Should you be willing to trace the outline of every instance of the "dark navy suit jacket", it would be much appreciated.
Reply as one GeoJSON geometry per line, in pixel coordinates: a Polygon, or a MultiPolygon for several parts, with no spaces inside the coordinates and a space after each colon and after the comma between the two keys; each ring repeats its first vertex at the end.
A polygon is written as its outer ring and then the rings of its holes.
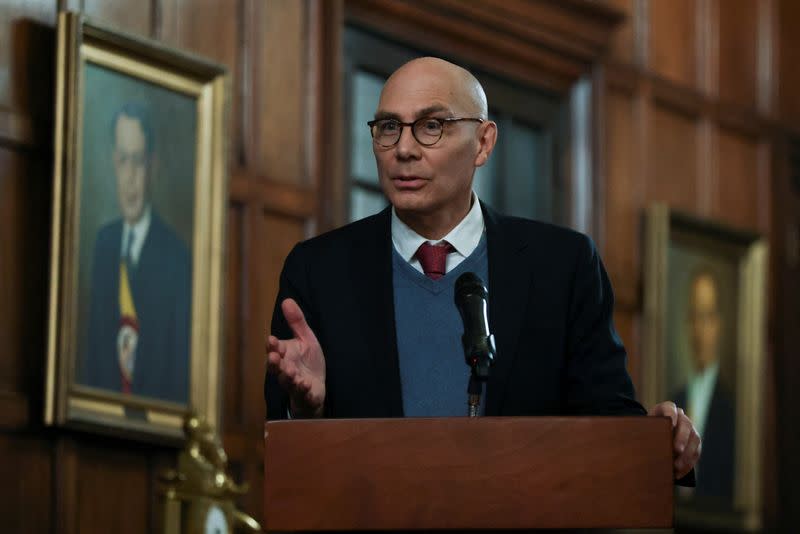
{"type": "MultiPolygon", "coordinates": [[[[184,242],[152,211],[150,226],[141,250],[138,263],[129,273],[132,294],[140,327],[132,387],[133,394],[187,404],[189,393],[189,357],[191,290],[191,258],[184,242]]],[[[102,227],[96,237],[91,278],[91,297],[89,326],[85,359],[79,371],[79,382],[95,387],[116,391],[121,391],[121,375],[118,362],[117,339],[120,319],[119,304],[119,283],[121,247],[123,223],[119,220],[102,227]]]]}
{"type": "MultiPolygon", "coordinates": [[[[632,383],[626,369],[626,352],[612,325],[613,297],[609,281],[592,240],[580,233],[543,223],[500,215],[483,206],[488,245],[490,330],[496,337],[497,355],[486,390],[486,416],[594,415],[637,415],[647,413],[635,399],[632,383]]],[[[318,338],[326,358],[326,416],[331,417],[398,417],[403,415],[393,300],[391,216],[389,208],[378,214],[296,245],[285,261],[271,331],[280,339],[293,337],[280,309],[280,302],[290,296],[297,301],[318,338]]],[[[268,418],[279,419],[287,415],[288,399],[272,374],[264,381],[268,418]]]]}

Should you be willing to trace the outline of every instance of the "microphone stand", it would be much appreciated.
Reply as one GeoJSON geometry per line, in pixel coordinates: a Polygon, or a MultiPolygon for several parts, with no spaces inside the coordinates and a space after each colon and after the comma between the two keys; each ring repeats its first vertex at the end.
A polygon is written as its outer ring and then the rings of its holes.
{"type": "Polygon", "coordinates": [[[483,382],[477,377],[474,368],[472,373],[471,373],[468,385],[468,417],[477,417],[479,414],[480,401],[483,387],[483,382]]]}

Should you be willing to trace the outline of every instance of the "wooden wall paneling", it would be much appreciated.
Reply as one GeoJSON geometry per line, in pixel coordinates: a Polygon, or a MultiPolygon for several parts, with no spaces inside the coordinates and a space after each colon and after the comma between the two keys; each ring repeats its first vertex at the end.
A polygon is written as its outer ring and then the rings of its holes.
{"type": "Polygon", "coordinates": [[[795,0],[778,0],[777,32],[778,36],[778,77],[779,105],[778,116],[795,131],[800,131],[800,84],[800,44],[798,44],[798,21],[800,21],[800,3],[795,0]]]}
{"type": "Polygon", "coordinates": [[[247,307],[248,298],[247,269],[248,248],[246,246],[246,238],[249,233],[246,224],[246,206],[240,202],[230,202],[227,219],[226,266],[224,352],[223,428],[228,432],[235,430],[243,430],[245,400],[243,396],[243,381],[247,372],[243,361],[245,345],[244,340],[246,322],[248,318],[247,307]]]}
{"type": "Polygon", "coordinates": [[[23,532],[27,534],[45,534],[55,531],[49,501],[53,497],[52,486],[52,452],[50,443],[32,436],[0,434],[0,472],[0,476],[4,482],[0,487],[0,515],[3,519],[3,532],[23,532]]]}
{"type": "Polygon", "coordinates": [[[689,87],[697,87],[697,51],[698,47],[697,4],[696,0],[673,0],[666,2],[658,0],[649,0],[647,4],[647,16],[649,32],[649,42],[648,65],[651,71],[660,76],[689,87]]]}
{"type": "Polygon", "coordinates": [[[55,36],[52,28],[55,22],[55,0],[38,0],[28,2],[0,3],[0,145],[19,147],[41,151],[49,151],[51,142],[55,36]]]}
{"type": "Polygon", "coordinates": [[[760,2],[756,0],[724,0],[719,3],[719,98],[723,101],[731,102],[748,109],[753,109],[757,107],[759,34],[759,18],[760,2]]]}
{"type": "Polygon", "coordinates": [[[106,441],[102,439],[87,439],[80,440],[76,478],[76,513],[79,532],[106,532],[139,534],[153,530],[150,520],[150,487],[147,451],[121,442],[106,441]]]}
{"type": "Polygon", "coordinates": [[[651,122],[649,126],[648,155],[645,198],[648,204],[654,202],[664,202],[675,208],[691,213],[699,212],[697,164],[697,122],[696,118],[656,104],[650,113],[651,122]]]}
{"type": "MultiPolygon", "coordinates": [[[[54,521],[57,526],[55,530],[61,534],[80,534],[80,526],[78,522],[78,503],[77,481],[78,465],[77,446],[74,438],[69,435],[64,435],[55,439],[54,467],[53,472],[53,499],[52,508],[55,513],[54,521]]],[[[51,503],[41,502],[39,508],[51,503]]]]}
{"type": "Polygon", "coordinates": [[[739,228],[755,230],[759,228],[759,153],[758,140],[744,136],[736,132],[720,129],[718,140],[719,179],[717,183],[711,216],[739,228]]]}
{"type": "Polygon", "coordinates": [[[53,26],[55,21],[56,0],[28,0],[30,1],[4,2],[0,3],[0,109],[30,112],[31,108],[25,105],[29,95],[26,89],[32,88],[34,82],[30,79],[29,62],[33,62],[33,54],[38,51],[34,43],[24,39],[19,30],[21,25],[32,23],[53,26]]]}
{"type": "Polygon", "coordinates": [[[604,259],[614,287],[618,309],[622,307],[631,310],[637,306],[639,290],[639,239],[638,228],[641,216],[641,177],[636,172],[637,151],[640,145],[635,113],[635,102],[636,96],[608,89],[606,99],[606,144],[605,149],[607,170],[605,174],[605,224],[606,230],[604,259]]]}
{"type": "Polygon", "coordinates": [[[762,0],[758,2],[758,19],[757,44],[758,48],[757,61],[757,105],[759,113],[766,117],[773,118],[777,99],[779,80],[777,75],[779,54],[778,0],[762,0]]]}
{"type": "Polygon", "coordinates": [[[708,217],[712,212],[715,199],[715,194],[718,189],[719,174],[718,132],[711,120],[705,116],[701,116],[697,124],[697,139],[696,157],[697,173],[697,197],[698,213],[708,217]]]}
{"type": "Polygon", "coordinates": [[[778,453],[777,486],[778,493],[777,514],[780,519],[780,525],[793,526],[800,524],[800,487],[796,482],[800,471],[800,433],[794,423],[800,419],[800,361],[797,357],[797,350],[800,345],[800,254],[800,154],[797,146],[791,148],[785,136],[781,136],[775,151],[775,171],[772,177],[772,238],[770,242],[771,250],[771,307],[773,320],[770,327],[776,377],[775,392],[778,409],[777,414],[776,436],[778,453]]]}
{"type": "Polygon", "coordinates": [[[349,182],[345,180],[345,164],[343,128],[330,126],[343,124],[345,107],[342,83],[343,62],[342,39],[344,28],[344,8],[342,0],[331,0],[323,2],[315,1],[309,5],[309,22],[308,121],[308,165],[311,181],[323,201],[318,204],[315,231],[323,232],[340,226],[348,222],[349,182]]]}
{"type": "Polygon", "coordinates": [[[48,258],[50,198],[50,161],[34,152],[8,150],[0,145],[0,219],[0,297],[3,303],[0,307],[0,345],[2,352],[0,358],[0,391],[13,393],[0,401],[0,421],[10,426],[26,426],[30,420],[39,422],[42,406],[45,360],[45,347],[43,331],[47,321],[48,258]]]}
{"type": "Polygon", "coordinates": [[[619,25],[615,31],[611,43],[610,52],[610,56],[613,60],[621,63],[630,64],[636,63],[638,57],[637,52],[637,41],[636,37],[638,28],[637,19],[639,4],[638,0],[612,0],[608,2],[625,15],[625,19],[619,25]]]}
{"type": "Polygon", "coordinates": [[[110,2],[106,0],[83,0],[83,12],[96,23],[116,29],[146,37],[153,37],[156,19],[153,9],[156,5],[151,1],[135,1],[127,0],[110,2]]]}
{"type": "Polygon", "coordinates": [[[256,29],[253,63],[253,115],[255,119],[253,126],[253,138],[252,169],[260,176],[274,181],[301,185],[308,183],[305,153],[305,130],[307,122],[305,81],[306,63],[306,1],[275,0],[270,2],[257,2],[253,10],[254,19],[247,22],[254,24],[256,29]]]}
{"type": "MultiPolygon", "coordinates": [[[[346,20],[366,27],[377,28],[388,36],[410,43],[424,43],[424,47],[453,58],[459,58],[475,66],[543,89],[561,93],[565,93],[588,68],[590,59],[572,55],[554,53],[551,46],[538,46],[519,34],[519,26],[524,26],[528,32],[536,32],[536,13],[548,2],[526,3],[527,17],[500,17],[513,24],[496,23],[498,13],[492,13],[493,24],[489,24],[486,16],[466,16],[460,8],[467,4],[460,2],[397,2],[393,0],[345,0],[346,20]]],[[[471,3],[470,8],[487,11],[487,6],[471,3]]]]}

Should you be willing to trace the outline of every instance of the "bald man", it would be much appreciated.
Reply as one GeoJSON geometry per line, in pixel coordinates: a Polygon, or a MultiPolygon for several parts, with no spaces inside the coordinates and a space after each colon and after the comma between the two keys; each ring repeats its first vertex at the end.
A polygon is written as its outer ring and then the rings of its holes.
{"type": "MultiPolygon", "coordinates": [[[[612,324],[613,298],[609,281],[593,243],[584,235],[552,225],[500,215],[483,205],[472,192],[473,173],[489,159],[497,138],[497,125],[488,119],[486,95],[478,81],[467,70],[437,58],[420,58],[403,65],[386,81],[370,128],[380,184],[391,206],[380,213],[296,245],[285,261],[270,334],[266,341],[268,368],[265,390],[268,417],[352,417],[465,416],[468,373],[459,339],[464,329],[453,300],[454,282],[463,272],[474,272],[487,282],[490,294],[489,323],[497,345],[497,354],[480,411],[487,415],[626,415],[647,413],[637,401],[625,366],[626,355],[612,324]]],[[[671,416],[675,430],[675,473],[678,478],[688,473],[699,455],[699,439],[687,417],[671,403],[662,403],[652,413],[671,416]]]]}

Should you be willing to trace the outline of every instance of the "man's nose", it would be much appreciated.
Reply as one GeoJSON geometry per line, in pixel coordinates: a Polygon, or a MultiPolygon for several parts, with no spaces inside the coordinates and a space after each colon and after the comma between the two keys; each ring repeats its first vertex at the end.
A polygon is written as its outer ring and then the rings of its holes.
{"type": "Polygon", "coordinates": [[[395,154],[398,159],[410,159],[419,158],[421,147],[417,140],[414,138],[411,126],[407,126],[402,129],[400,138],[395,146],[395,154]]]}

